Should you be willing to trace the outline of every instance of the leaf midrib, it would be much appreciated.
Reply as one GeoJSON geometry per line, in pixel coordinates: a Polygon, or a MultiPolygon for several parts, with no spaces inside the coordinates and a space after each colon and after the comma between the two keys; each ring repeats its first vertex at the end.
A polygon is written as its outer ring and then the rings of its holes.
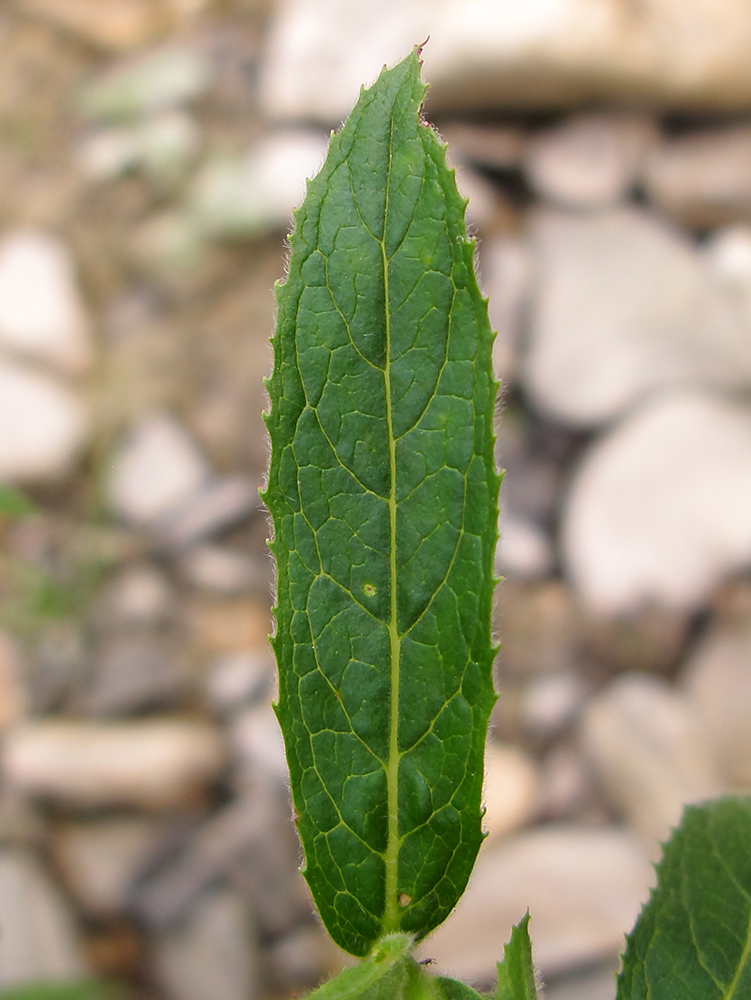
{"type": "Polygon", "coordinates": [[[396,439],[394,434],[391,383],[391,325],[389,283],[389,261],[386,249],[386,243],[393,146],[393,115],[389,124],[388,156],[382,237],[380,243],[382,258],[384,290],[385,347],[384,385],[386,401],[386,415],[389,457],[390,490],[388,500],[389,523],[390,589],[390,613],[388,627],[390,651],[390,699],[388,764],[386,769],[388,822],[387,845],[384,857],[385,869],[385,900],[383,928],[385,934],[396,932],[399,928],[398,885],[398,860],[399,840],[398,817],[398,767],[399,759],[398,736],[400,668],[400,642],[397,619],[396,496],[396,439]]]}

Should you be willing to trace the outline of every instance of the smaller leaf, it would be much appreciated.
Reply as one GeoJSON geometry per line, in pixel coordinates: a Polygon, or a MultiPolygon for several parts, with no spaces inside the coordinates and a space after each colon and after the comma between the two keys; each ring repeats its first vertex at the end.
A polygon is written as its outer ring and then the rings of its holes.
{"type": "Polygon", "coordinates": [[[355,967],[346,969],[324,984],[309,995],[308,1000],[395,1000],[402,996],[407,973],[407,963],[413,961],[408,957],[413,944],[413,937],[402,934],[393,934],[385,937],[378,942],[369,956],[355,967]]]}
{"type": "Polygon", "coordinates": [[[23,493],[7,485],[0,484],[0,515],[4,515],[15,518],[28,516],[37,512],[37,508],[23,493]]]}
{"type": "Polygon", "coordinates": [[[512,930],[510,941],[505,947],[503,960],[497,964],[498,980],[496,996],[495,1000],[538,1000],[528,927],[530,917],[528,911],[524,917],[512,930]]]}
{"type": "Polygon", "coordinates": [[[435,981],[438,986],[438,996],[443,1000],[483,1000],[482,995],[466,984],[448,977],[438,977],[435,981]]]}
{"type": "Polygon", "coordinates": [[[628,939],[618,983],[617,1000],[745,1000],[751,996],[751,798],[728,797],[686,809],[681,824],[663,850],[663,857],[657,868],[657,884],[628,939]]]}

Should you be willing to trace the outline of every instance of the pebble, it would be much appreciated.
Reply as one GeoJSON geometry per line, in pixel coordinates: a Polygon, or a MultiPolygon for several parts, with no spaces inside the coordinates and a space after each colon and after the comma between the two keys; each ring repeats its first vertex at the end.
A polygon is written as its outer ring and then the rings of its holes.
{"type": "Polygon", "coordinates": [[[42,230],[24,228],[11,231],[0,242],[0,346],[20,357],[43,362],[68,375],[78,375],[87,369],[92,361],[93,349],[85,307],[77,286],[74,265],[68,249],[61,240],[42,230]]]}
{"type": "Polygon", "coordinates": [[[168,809],[186,803],[194,792],[219,776],[224,763],[222,740],[214,728],[206,723],[184,721],[174,718],[101,723],[55,719],[25,722],[7,733],[0,757],[2,774],[11,786],[27,795],[38,796],[68,805],[86,808],[120,805],[150,809],[168,809]]]}
{"type": "Polygon", "coordinates": [[[527,142],[525,160],[526,176],[537,195],[559,205],[577,209],[605,208],[623,199],[634,185],[647,147],[654,138],[654,127],[645,119],[601,113],[586,113],[569,117],[560,124],[539,132],[527,142]]]}
{"type": "Polygon", "coordinates": [[[228,880],[251,902],[261,930],[272,937],[286,933],[305,915],[310,915],[311,906],[304,882],[296,869],[300,847],[291,820],[287,790],[276,785],[272,788],[261,774],[251,775],[246,786],[234,800],[193,831],[183,844],[165,851],[163,867],[152,870],[133,894],[132,910],[147,926],[163,930],[181,924],[205,889],[221,880],[228,880]]]}
{"type": "Polygon", "coordinates": [[[547,3],[523,4],[476,0],[469,14],[462,0],[449,0],[438,7],[429,0],[371,0],[354,5],[344,0],[287,0],[272,18],[261,76],[261,96],[265,111],[272,117],[291,119],[310,118],[336,126],[350,110],[362,83],[375,79],[384,62],[391,65],[406,56],[417,39],[431,38],[423,52],[426,78],[431,84],[429,109],[478,111],[503,107],[562,107],[606,100],[625,105],[636,103],[674,109],[746,109],[751,95],[751,76],[747,56],[751,15],[745,0],[717,0],[712,4],[675,4],[669,0],[653,0],[647,16],[637,17],[618,0],[603,0],[593,9],[588,0],[558,0],[554,7],[547,3]]]}
{"type": "Polygon", "coordinates": [[[0,987],[5,988],[47,980],[82,980],[88,972],[71,916],[64,901],[36,859],[28,850],[17,848],[0,850],[0,924],[3,930],[0,940],[0,987]]]}
{"type": "Polygon", "coordinates": [[[114,454],[107,486],[110,504],[115,512],[127,522],[140,527],[153,528],[161,521],[176,513],[208,483],[209,468],[194,442],[176,419],[165,413],[156,413],[141,419],[114,454]]]}
{"type": "Polygon", "coordinates": [[[306,178],[316,175],[324,160],[329,142],[322,132],[297,130],[264,135],[244,157],[233,159],[224,158],[207,163],[195,180],[191,201],[191,211],[207,234],[217,238],[248,238],[264,232],[292,227],[292,210],[304,199],[306,178]]]}
{"type": "Polygon", "coordinates": [[[93,118],[107,120],[131,119],[187,104],[202,95],[210,85],[211,75],[208,61],[197,49],[176,45],[158,48],[116,65],[84,88],[80,96],[79,105],[84,113],[93,118]]]}
{"type": "Polygon", "coordinates": [[[518,517],[502,515],[500,522],[500,534],[496,556],[496,574],[501,577],[511,577],[532,580],[545,578],[551,575],[555,565],[555,556],[551,540],[547,532],[530,520],[518,517]]]}
{"type": "Polygon", "coordinates": [[[27,705],[28,697],[23,681],[23,668],[19,649],[13,637],[0,629],[0,733],[24,715],[27,705]]]}
{"type": "Polygon", "coordinates": [[[453,120],[441,126],[440,132],[443,139],[448,145],[448,155],[452,161],[494,171],[513,170],[519,167],[525,145],[525,137],[522,131],[511,126],[483,125],[467,121],[453,120]]]}
{"type": "Polygon", "coordinates": [[[206,482],[187,499],[158,530],[158,540],[160,545],[173,550],[182,550],[213,535],[238,524],[260,508],[257,481],[242,473],[237,473],[206,482]]]}
{"type": "Polygon", "coordinates": [[[673,690],[663,680],[647,675],[627,674],[621,676],[586,706],[581,723],[581,735],[584,749],[608,799],[629,821],[634,828],[655,843],[664,840],[680,819],[684,805],[721,794],[722,783],[715,767],[697,715],[685,696],[673,690]]]}
{"type": "Polygon", "coordinates": [[[488,297],[488,313],[491,326],[496,333],[493,349],[493,362],[496,377],[507,383],[516,379],[518,368],[521,332],[525,313],[531,293],[534,269],[531,249],[527,240],[516,236],[503,236],[481,242],[479,249],[479,263],[481,275],[481,284],[488,297]]]}
{"type": "Polygon", "coordinates": [[[483,788],[483,805],[485,809],[483,828],[488,834],[490,841],[504,837],[530,822],[534,816],[539,794],[539,779],[536,766],[532,758],[521,750],[511,745],[505,745],[491,739],[485,746],[485,770],[483,788]]]}
{"type": "MultiPolygon", "coordinates": [[[[88,43],[112,52],[121,52],[139,48],[153,41],[174,20],[177,4],[166,4],[161,0],[28,0],[26,7],[27,11],[43,17],[54,25],[81,37],[88,43]]],[[[189,4],[194,7],[201,4],[202,0],[189,4]]]]}
{"type": "Polygon", "coordinates": [[[169,622],[176,614],[176,595],[168,580],[156,567],[146,563],[136,563],[125,568],[109,580],[97,600],[98,605],[96,615],[100,625],[103,629],[161,626],[169,622]]]}
{"type": "Polygon", "coordinates": [[[86,408],[77,394],[53,377],[24,365],[0,357],[0,482],[54,481],[68,474],[83,450],[89,431],[86,408]]]}
{"type": "Polygon", "coordinates": [[[568,670],[550,674],[543,674],[531,679],[524,692],[521,707],[521,719],[527,734],[535,740],[546,741],[558,736],[572,722],[582,705],[587,692],[586,684],[577,673],[568,670]]]}
{"type": "Polygon", "coordinates": [[[551,983],[545,983],[544,1000],[616,1000],[616,969],[615,962],[605,966],[581,971],[551,983]]]}
{"type": "Polygon", "coordinates": [[[104,637],[95,650],[85,689],[78,695],[76,707],[87,714],[112,717],[159,709],[175,708],[183,701],[190,686],[187,665],[173,638],[148,629],[130,629],[104,637]]]}
{"type": "Polygon", "coordinates": [[[286,784],[288,777],[288,768],[281,731],[280,727],[270,702],[265,701],[248,708],[239,713],[232,722],[229,729],[229,742],[232,754],[241,770],[252,772],[259,770],[271,780],[286,784]]]}
{"type": "Polygon", "coordinates": [[[704,228],[736,220],[739,216],[746,217],[751,213],[751,126],[744,124],[696,130],[679,138],[665,139],[654,147],[646,161],[644,179],[647,192],[659,207],[687,224],[704,228]]]}
{"type": "Polygon", "coordinates": [[[264,643],[256,646],[220,657],[213,665],[207,674],[205,682],[205,696],[207,704],[213,711],[229,715],[248,704],[255,702],[269,693],[275,673],[275,661],[270,645],[264,643]]]}
{"type": "Polygon", "coordinates": [[[593,428],[615,418],[646,395],[675,385],[736,389],[751,386],[751,361],[745,329],[707,272],[700,254],[686,239],[638,207],[624,207],[583,216],[542,210],[533,218],[532,233],[538,257],[538,278],[530,319],[530,342],[523,363],[523,380],[535,406],[544,414],[573,427],[593,428]]]}
{"type": "Polygon", "coordinates": [[[260,600],[255,597],[238,597],[219,600],[199,600],[190,605],[188,610],[189,624],[195,646],[211,657],[226,653],[232,653],[255,646],[266,641],[272,626],[268,600],[260,600]]]}
{"type": "Polygon", "coordinates": [[[255,946],[253,924],[247,903],[232,888],[216,887],[199,899],[183,925],[159,936],[153,949],[154,970],[161,989],[170,1000],[255,1000],[260,997],[258,963],[255,946]]]}
{"type": "Polygon", "coordinates": [[[189,549],[179,560],[178,569],[182,577],[192,586],[220,595],[231,595],[251,590],[261,580],[265,585],[265,580],[259,568],[250,557],[228,548],[212,544],[200,544],[189,549]]]}
{"type": "Polygon", "coordinates": [[[567,573],[587,607],[598,613],[613,614],[636,612],[652,603],[686,611],[701,607],[714,587],[727,576],[751,562],[751,408],[702,393],[682,393],[656,399],[590,446],[574,476],[562,512],[562,547],[567,573]]]}
{"type": "Polygon", "coordinates": [[[419,957],[434,957],[439,972],[470,982],[478,989],[495,981],[495,968],[513,926],[529,911],[533,954],[537,969],[545,977],[616,957],[622,948],[625,932],[631,928],[653,880],[653,871],[637,837],[616,827],[591,828],[564,823],[542,826],[481,851],[467,890],[453,913],[418,950],[419,957]]]}
{"type": "Polygon", "coordinates": [[[701,724],[704,735],[725,780],[733,787],[747,791],[751,789],[751,626],[747,617],[731,622],[720,621],[704,636],[685,664],[681,683],[701,724]]]}
{"type": "Polygon", "coordinates": [[[88,915],[101,919],[111,919],[123,915],[129,902],[132,887],[145,868],[161,834],[163,823],[150,817],[122,816],[88,821],[66,821],[55,828],[52,839],[52,854],[57,867],[78,902],[88,915]]]}
{"type": "Polygon", "coordinates": [[[498,660],[499,674],[505,677],[526,677],[548,672],[576,671],[581,661],[581,640],[582,616],[569,587],[559,580],[534,582],[528,581],[506,580],[497,589],[498,616],[497,627],[502,639],[498,660]]]}

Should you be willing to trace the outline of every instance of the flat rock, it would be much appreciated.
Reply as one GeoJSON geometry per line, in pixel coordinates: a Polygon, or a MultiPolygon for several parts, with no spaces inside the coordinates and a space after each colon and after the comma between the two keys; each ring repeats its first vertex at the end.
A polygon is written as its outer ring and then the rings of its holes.
{"type": "Polygon", "coordinates": [[[19,229],[8,233],[0,243],[0,346],[21,357],[42,361],[65,373],[73,375],[83,372],[92,361],[92,344],[84,305],[77,286],[73,262],[65,244],[57,238],[41,230],[19,229]]]}
{"type": "Polygon", "coordinates": [[[162,831],[162,823],[150,817],[130,817],[109,818],[84,822],[66,821],[55,829],[52,841],[52,853],[56,864],[77,901],[90,916],[106,919],[121,916],[125,912],[132,886],[142,872],[162,831]]]}
{"type": "Polygon", "coordinates": [[[289,0],[279,5],[271,25],[262,74],[262,101],[270,115],[295,120],[308,117],[336,126],[354,105],[361,84],[373,80],[384,63],[393,64],[408,54],[417,39],[431,38],[423,53],[426,79],[431,82],[430,109],[474,109],[524,105],[558,107],[599,101],[636,102],[669,108],[739,109],[751,105],[751,69],[747,56],[751,41],[751,13],[744,0],[699,0],[689,3],[655,0],[636,12],[617,0],[559,0],[555,5],[539,0],[522,4],[514,0],[475,0],[470,9],[460,0],[447,0],[438,6],[431,0],[375,0],[353,4],[346,0],[289,0]]]}
{"type": "Polygon", "coordinates": [[[485,772],[483,788],[483,804],[486,811],[482,821],[490,839],[503,837],[528,823],[533,817],[539,794],[539,779],[536,766],[530,756],[515,747],[502,744],[494,740],[488,740],[485,751],[485,772]]]}
{"type": "Polygon", "coordinates": [[[644,181],[648,194],[658,206],[684,223],[704,228],[751,217],[751,125],[700,129],[677,138],[665,139],[651,150],[645,164],[644,181]]]}
{"type": "Polygon", "coordinates": [[[327,151],[327,137],[320,131],[289,130],[263,136],[243,158],[216,160],[207,164],[196,179],[191,197],[191,210],[203,229],[213,237],[247,238],[261,233],[291,227],[293,209],[304,199],[306,179],[315,175],[321,167],[327,151]]]}
{"type": "Polygon", "coordinates": [[[574,208],[603,208],[614,204],[624,198],[636,182],[645,152],[654,136],[654,128],[647,119],[598,113],[576,115],[555,126],[540,131],[527,143],[524,162],[526,175],[533,189],[541,197],[563,206],[574,208]]]}
{"type": "Polygon", "coordinates": [[[156,977],[164,994],[172,1000],[254,1000],[259,997],[257,961],[252,920],[247,902],[231,888],[217,887],[201,897],[181,927],[159,935],[154,945],[153,958],[156,977]]]}
{"type": "Polygon", "coordinates": [[[483,290],[488,296],[488,312],[491,325],[496,332],[493,348],[493,360],[496,377],[505,382],[513,381],[517,375],[519,356],[519,343],[524,314],[529,302],[534,272],[532,252],[528,241],[517,236],[502,236],[480,242],[479,259],[483,290]]]}
{"type": "Polygon", "coordinates": [[[628,613],[653,603],[680,610],[700,608],[718,581],[751,562],[751,408],[701,393],[682,393],[656,399],[590,446],[572,480],[562,515],[562,546],[567,573],[587,606],[599,613],[628,613]]]}
{"type": "Polygon", "coordinates": [[[0,481],[45,481],[58,479],[69,472],[83,449],[89,430],[86,408],[77,394],[53,377],[24,365],[0,357],[0,481]]]}
{"type": "Polygon", "coordinates": [[[538,255],[537,284],[531,307],[530,341],[523,363],[523,380],[535,406],[543,413],[571,426],[589,428],[611,420],[646,394],[675,385],[735,389],[751,385],[751,359],[744,327],[708,274],[700,254],[687,239],[636,207],[626,207],[583,216],[543,210],[533,218],[532,235],[538,255]]]}
{"type": "Polygon", "coordinates": [[[132,429],[130,436],[122,443],[114,456],[107,486],[111,506],[124,520],[141,527],[155,527],[160,521],[177,512],[208,482],[209,469],[193,440],[176,420],[166,413],[156,413],[144,419],[132,429]]]}
{"type": "Polygon", "coordinates": [[[176,610],[176,596],[168,580],[156,567],[147,563],[137,563],[127,567],[108,581],[97,602],[96,616],[102,629],[143,627],[158,627],[166,624],[173,618],[176,610]]]}
{"type": "Polygon", "coordinates": [[[703,732],[724,779],[732,786],[748,792],[751,788],[751,628],[747,618],[734,622],[720,622],[712,628],[695,649],[685,666],[682,681],[682,685],[701,724],[703,732]]]}
{"type": "Polygon", "coordinates": [[[7,733],[0,760],[2,773],[11,786],[30,796],[37,796],[80,807],[98,807],[114,805],[164,809],[179,805],[194,792],[219,775],[225,762],[222,741],[216,730],[207,724],[170,719],[153,719],[146,721],[96,723],[57,720],[26,722],[7,733]]]}
{"type": "Polygon", "coordinates": [[[4,988],[41,980],[71,980],[84,978],[88,971],[71,916],[63,899],[32,854],[22,849],[5,849],[0,854],[0,925],[4,929],[0,939],[0,985],[4,988]]]}
{"type": "MultiPolygon", "coordinates": [[[[176,27],[179,5],[163,0],[25,0],[25,11],[44,18],[57,28],[61,28],[83,39],[88,43],[112,52],[122,52],[137,48],[154,41],[167,29],[176,27]]],[[[196,11],[204,0],[198,0],[188,8],[196,11]]]]}
{"type": "Polygon", "coordinates": [[[160,525],[155,525],[158,543],[167,548],[181,550],[223,530],[234,526],[260,507],[257,481],[241,473],[221,477],[217,477],[205,483],[169,516],[164,516],[160,525]]]}
{"type": "Polygon", "coordinates": [[[179,560],[178,569],[184,580],[193,586],[215,594],[230,595],[253,590],[258,584],[265,586],[265,575],[250,557],[226,547],[212,544],[199,544],[190,548],[179,560]]]}
{"type": "Polygon", "coordinates": [[[224,714],[229,714],[258,700],[269,693],[275,673],[275,662],[272,650],[268,642],[256,646],[220,657],[212,666],[206,676],[205,685],[205,696],[208,706],[215,711],[224,714]]]}
{"type": "Polygon", "coordinates": [[[9,634],[0,630],[0,732],[23,716],[27,707],[28,697],[23,681],[21,655],[17,644],[9,634]]]}
{"type": "Polygon", "coordinates": [[[496,963],[513,926],[530,909],[530,932],[536,966],[544,977],[617,956],[623,945],[624,932],[631,928],[654,875],[638,839],[618,828],[591,828],[564,824],[541,827],[481,852],[467,890],[453,913],[419,949],[419,955],[434,958],[440,972],[471,982],[479,989],[495,980],[496,963]]]}
{"type": "Polygon", "coordinates": [[[149,710],[174,708],[184,699],[190,687],[190,678],[187,664],[173,637],[148,629],[129,629],[110,634],[96,644],[86,685],[76,698],[76,707],[90,715],[115,717],[149,710]]]}
{"type": "Polygon", "coordinates": [[[723,786],[696,713],[685,695],[673,690],[661,679],[639,674],[627,674],[620,677],[587,705],[581,723],[583,747],[608,799],[646,837],[656,843],[667,838],[672,827],[679,823],[684,805],[720,794],[723,786]]]}

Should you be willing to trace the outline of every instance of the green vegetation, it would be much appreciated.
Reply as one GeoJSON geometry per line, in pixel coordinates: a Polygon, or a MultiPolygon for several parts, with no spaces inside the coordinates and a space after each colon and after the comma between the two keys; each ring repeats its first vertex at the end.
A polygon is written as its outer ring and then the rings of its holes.
{"type": "MultiPolygon", "coordinates": [[[[266,499],[275,524],[272,548],[277,563],[276,648],[280,682],[278,713],[288,757],[296,819],[305,854],[304,871],[324,923],[336,943],[364,960],[313,992],[316,1000],[465,1000],[482,996],[469,986],[431,973],[411,957],[412,947],[448,916],[464,890],[481,842],[482,757],[492,701],[490,621],[499,478],[493,463],[493,412],[496,390],[491,364],[492,333],[473,272],[474,248],[464,226],[464,205],[436,134],[422,120],[419,50],[362,93],[295,216],[288,277],[278,288],[278,317],[267,421],[273,446],[266,499]]],[[[751,804],[730,799],[689,810],[659,869],[659,884],[630,938],[618,987],[618,1000],[740,1000],[751,995],[751,804]]],[[[533,1000],[537,995],[526,915],[514,931],[499,968],[495,1000],[533,1000]]]]}

